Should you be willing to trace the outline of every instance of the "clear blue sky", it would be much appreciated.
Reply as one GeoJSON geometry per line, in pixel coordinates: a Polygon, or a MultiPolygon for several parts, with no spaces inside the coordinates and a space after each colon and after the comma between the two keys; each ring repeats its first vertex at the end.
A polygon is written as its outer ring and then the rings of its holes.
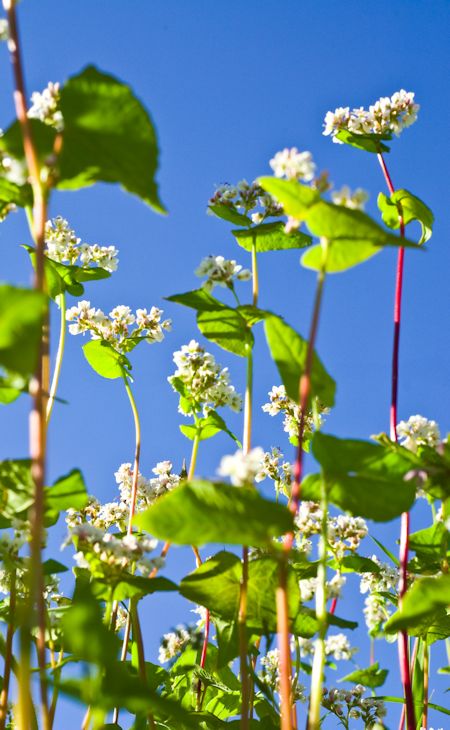
{"type": "MultiPolygon", "coordinates": [[[[341,105],[366,105],[401,88],[414,91],[421,108],[418,122],[393,143],[388,162],[396,187],[407,187],[431,206],[436,216],[435,232],[426,253],[407,253],[402,340],[399,413],[403,419],[416,412],[438,421],[444,434],[449,429],[448,392],[449,233],[447,180],[449,103],[446,94],[449,58],[445,34],[450,8],[448,0],[346,0],[275,0],[217,3],[205,0],[96,0],[23,0],[19,7],[29,93],[51,81],[61,81],[91,62],[129,82],[149,109],[158,130],[161,149],[160,190],[170,216],[160,218],[134,198],[104,184],[78,193],[57,193],[53,198],[51,213],[65,216],[85,241],[116,245],[120,250],[120,270],[109,280],[87,288],[85,297],[107,310],[122,302],[135,308],[162,304],[162,297],[197,286],[193,271],[203,255],[220,253],[246,264],[246,253],[236,247],[228,225],[205,215],[206,202],[215,185],[269,173],[268,160],[280,147],[293,146],[312,151],[319,168],[328,170],[336,185],[362,186],[371,192],[370,211],[376,213],[376,194],[385,187],[374,157],[333,143],[321,135],[324,112],[341,105]]],[[[389,373],[395,252],[384,252],[358,268],[328,279],[318,344],[319,353],[338,384],[337,406],[325,428],[341,436],[365,437],[388,429],[389,373]]],[[[114,472],[120,463],[133,460],[133,432],[127,401],[119,383],[102,381],[88,367],[81,352],[82,338],[69,338],[59,394],[70,404],[55,408],[49,443],[49,477],[53,479],[75,466],[82,468],[90,490],[107,502],[115,496],[114,472]]],[[[174,329],[161,346],[141,347],[134,357],[137,398],[142,411],[143,439],[142,471],[146,476],[157,461],[171,459],[177,469],[190,447],[178,430],[176,399],[165,379],[172,372],[171,353],[197,334],[192,312],[165,303],[165,314],[173,319],[174,329]]],[[[298,267],[298,252],[261,255],[261,305],[285,316],[301,333],[307,333],[314,276],[298,267]]],[[[27,284],[30,279],[27,259],[17,244],[30,241],[23,217],[19,213],[0,226],[1,278],[27,284]]],[[[26,419],[28,406],[25,398],[1,412],[1,458],[27,455],[26,419]]],[[[155,632],[148,655],[153,657],[162,634],[188,615],[182,600],[165,598],[147,602],[145,624],[155,632]]],[[[264,404],[269,388],[280,381],[268,359],[261,331],[257,345],[255,403],[264,404]]],[[[284,445],[281,423],[260,413],[256,407],[254,445],[284,445]]],[[[200,451],[199,472],[214,475],[220,456],[234,447],[219,436],[200,451]]],[[[1,127],[6,127],[12,117],[10,74],[5,46],[0,49],[3,82],[0,89],[1,127]]],[[[174,549],[166,572],[179,576],[193,568],[190,554],[174,549]]],[[[236,384],[243,388],[243,361],[214,349],[217,358],[231,369],[236,384]]],[[[375,535],[395,545],[397,527],[376,526],[375,535]]],[[[368,664],[368,648],[361,631],[352,640],[364,642],[358,661],[368,664]]],[[[420,509],[413,518],[414,530],[423,523],[420,509]]],[[[394,675],[395,651],[385,655],[394,675]]],[[[433,718],[432,727],[444,727],[443,719],[433,718]]],[[[58,540],[65,535],[63,524],[56,528],[58,540]]],[[[367,540],[364,553],[372,553],[371,543],[367,540]]],[[[398,692],[398,685],[390,683],[389,691],[398,692]]],[[[240,429],[238,418],[229,421],[240,429]]]]}

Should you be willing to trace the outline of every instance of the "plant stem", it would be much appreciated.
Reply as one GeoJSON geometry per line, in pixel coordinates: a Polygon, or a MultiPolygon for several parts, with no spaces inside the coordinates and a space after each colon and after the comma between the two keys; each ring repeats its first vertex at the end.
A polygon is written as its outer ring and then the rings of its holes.
{"type": "Polygon", "coordinates": [[[133,530],[133,520],[135,512],[138,488],[139,466],[141,446],[141,430],[138,410],[134,396],[127,376],[123,373],[123,378],[126,390],[129,400],[133,416],[135,428],[135,448],[132,489],[130,500],[130,511],[127,529],[127,535],[131,535],[133,530]]]}
{"type": "MultiPolygon", "coordinates": [[[[295,515],[298,510],[300,499],[300,492],[303,469],[303,445],[306,417],[311,389],[311,378],[312,366],[324,288],[329,245],[328,240],[322,239],[322,265],[317,277],[317,282],[304,371],[300,377],[299,388],[300,421],[299,425],[298,444],[294,469],[294,478],[289,505],[291,512],[295,515]]],[[[285,535],[283,556],[280,561],[280,567],[279,586],[277,592],[277,624],[278,642],[280,653],[280,685],[281,707],[281,730],[293,730],[292,720],[291,705],[291,681],[292,669],[289,634],[289,613],[287,589],[287,576],[289,555],[293,546],[294,538],[294,532],[285,535]]]]}
{"type": "MultiPolygon", "coordinates": [[[[136,645],[137,651],[139,675],[144,684],[147,684],[147,679],[145,661],[144,645],[141,630],[136,599],[130,599],[130,613],[133,631],[133,639],[136,645]]],[[[155,728],[155,722],[152,714],[149,711],[147,715],[148,724],[150,728],[155,728]]]]}
{"type": "MultiPolygon", "coordinates": [[[[390,431],[390,436],[393,441],[397,442],[396,426],[398,421],[397,415],[398,397],[399,363],[399,353],[403,278],[404,266],[404,247],[399,247],[396,272],[396,280],[394,304],[394,329],[391,380],[390,431]]],[[[409,661],[408,635],[406,631],[399,632],[398,643],[399,659],[401,676],[405,698],[407,725],[408,730],[415,730],[416,726],[409,661]]],[[[406,592],[408,580],[407,569],[409,549],[410,517],[409,513],[403,513],[401,519],[400,544],[399,552],[400,564],[399,599],[399,607],[401,608],[403,597],[406,592]]],[[[394,186],[382,154],[378,153],[378,158],[388,189],[391,195],[395,192],[394,186]]],[[[405,228],[403,218],[399,214],[400,232],[401,239],[405,237],[405,228]]]]}
{"type": "Polygon", "coordinates": [[[258,268],[257,259],[256,244],[255,239],[253,239],[252,246],[252,288],[253,306],[256,307],[258,303],[259,291],[259,283],[258,268]]]}
{"type": "Polygon", "coordinates": [[[16,572],[14,569],[11,573],[10,596],[8,623],[5,646],[4,666],[3,677],[3,685],[0,698],[0,730],[5,730],[6,721],[8,712],[8,702],[9,688],[11,673],[11,667],[13,655],[13,646],[14,628],[16,601],[16,572]]]}
{"type": "Polygon", "coordinates": [[[321,533],[319,545],[319,562],[317,574],[316,603],[316,616],[319,626],[318,637],[315,643],[315,647],[311,678],[311,694],[307,730],[319,730],[323,687],[323,678],[325,659],[325,640],[327,629],[326,593],[327,557],[327,532],[328,498],[326,481],[322,477],[322,487],[321,504],[322,516],[321,533]]]}
{"type": "Polygon", "coordinates": [[[197,461],[200,438],[197,432],[194,438],[191,455],[187,479],[189,481],[193,480],[195,474],[195,470],[197,461]]]}
{"type": "Polygon", "coordinates": [[[47,402],[46,415],[47,427],[50,420],[58,387],[62,364],[65,345],[66,333],[66,300],[65,291],[58,295],[56,300],[60,310],[60,327],[58,347],[55,362],[54,370],[49,394],[49,398],[47,402]]]}
{"type": "Polygon", "coordinates": [[[422,726],[427,729],[428,726],[428,713],[429,691],[429,653],[430,649],[425,639],[423,649],[424,652],[423,657],[423,705],[422,726]]]}
{"type": "MultiPolygon", "coordinates": [[[[46,303],[43,313],[42,335],[39,343],[38,364],[34,376],[30,382],[30,394],[34,397],[29,423],[31,473],[34,485],[34,502],[30,512],[31,533],[30,548],[30,591],[31,605],[37,609],[37,623],[38,627],[37,644],[42,712],[43,730],[50,730],[49,716],[45,670],[45,608],[43,594],[43,580],[41,551],[44,534],[43,529],[46,439],[46,427],[45,416],[46,402],[44,377],[48,369],[48,306],[46,303]]],[[[39,292],[45,292],[44,264],[44,238],[47,207],[47,195],[40,178],[40,166],[27,113],[27,101],[15,5],[15,0],[3,0],[3,5],[7,15],[9,30],[8,46],[10,54],[15,86],[14,95],[15,108],[21,130],[24,150],[33,196],[33,236],[36,246],[36,263],[34,289],[39,292]]],[[[32,723],[30,701],[30,660],[31,624],[35,613],[31,610],[28,625],[23,627],[21,644],[22,650],[21,663],[25,662],[26,666],[22,667],[21,680],[27,682],[28,686],[19,685],[19,694],[23,696],[20,703],[22,727],[28,729],[32,723]]]]}

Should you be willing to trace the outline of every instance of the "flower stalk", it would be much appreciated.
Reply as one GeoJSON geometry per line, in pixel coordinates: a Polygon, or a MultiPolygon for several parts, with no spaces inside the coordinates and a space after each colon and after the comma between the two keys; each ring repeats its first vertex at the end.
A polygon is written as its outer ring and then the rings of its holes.
{"type": "Polygon", "coordinates": [[[65,346],[66,334],[66,297],[64,291],[58,295],[56,301],[59,307],[60,313],[60,326],[58,346],[55,361],[54,369],[46,409],[46,417],[47,427],[50,420],[59,383],[65,346]]]}

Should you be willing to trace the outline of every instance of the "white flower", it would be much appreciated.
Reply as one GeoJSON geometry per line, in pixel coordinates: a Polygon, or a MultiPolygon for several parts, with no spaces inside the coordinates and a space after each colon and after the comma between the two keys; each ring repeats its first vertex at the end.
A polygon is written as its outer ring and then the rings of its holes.
{"type": "MultiPolygon", "coordinates": [[[[282,413],[284,414],[284,419],[283,423],[284,431],[288,433],[291,438],[296,439],[298,436],[301,411],[299,405],[286,394],[285,385],[273,386],[269,394],[269,402],[262,406],[262,410],[272,416],[282,413]]],[[[307,412],[304,421],[304,435],[307,439],[314,430],[314,421],[312,412],[307,412]]],[[[329,413],[328,409],[322,408],[322,413],[329,413]]],[[[322,421],[322,416],[319,414],[319,420],[322,421]]]]}
{"type": "Polygon", "coordinates": [[[357,188],[352,192],[349,186],[345,185],[339,190],[331,191],[331,197],[334,204],[343,206],[355,210],[364,210],[365,204],[369,197],[368,193],[361,188],[357,188]]]}
{"type": "Polygon", "coordinates": [[[331,135],[334,142],[341,142],[335,136],[340,130],[344,129],[356,134],[371,134],[384,135],[393,133],[398,136],[404,128],[411,126],[416,120],[420,106],[414,102],[414,93],[402,89],[389,97],[383,97],[378,100],[366,110],[362,107],[353,109],[340,107],[333,112],[326,112],[323,135],[331,135]]]}
{"type": "Polygon", "coordinates": [[[191,340],[188,345],[183,345],[181,350],[174,352],[173,359],[177,367],[173,376],[168,377],[168,381],[176,392],[180,392],[180,382],[182,386],[182,397],[180,401],[179,411],[184,415],[195,414],[202,410],[205,416],[211,411],[219,407],[228,407],[237,412],[241,411],[242,399],[230,382],[230,376],[227,368],[222,368],[215,360],[214,356],[203,349],[196,340],[191,340]]]}
{"type": "Polygon", "coordinates": [[[234,287],[234,280],[247,281],[251,278],[251,270],[245,269],[234,260],[228,260],[221,256],[216,256],[210,255],[202,260],[195,273],[199,277],[207,277],[205,282],[201,285],[210,292],[216,284],[222,286],[232,288],[234,287]]]}
{"type": "Polygon", "coordinates": [[[269,163],[276,177],[285,177],[288,179],[311,181],[314,177],[316,166],[313,160],[312,155],[309,151],[299,152],[295,146],[291,148],[286,148],[276,153],[269,163]]]}
{"type": "Polygon", "coordinates": [[[9,25],[7,19],[1,17],[0,22],[0,41],[8,41],[9,39],[9,25]]]}
{"type": "Polygon", "coordinates": [[[68,221],[60,216],[46,222],[45,231],[46,254],[48,258],[61,263],[67,262],[72,265],[76,264],[79,256],[82,268],[88,268],[93,263],[110,272],[116,271],[118,264],[118,250],[113,246],[100,246],[96,244],[92,245],[82,242],[76,235],[74,230],[70,228],[68,221]]]}
{"type": "Polygon", "coordinates": [[[368,526],[364,519],[360,517],[353,517],[346,515],[339,515],[336,517],[329,517],[327,527],[327,535],[330,548],[339,559],[343,557],[346,551],[355,551],[359,546],[361,541],[368,533],[368,526]]]}
{"type": "Polygon", "coordinates": [[[357,650],[356,648],[352,648],[348,639],[344,634],[340,633],[341,634],[331,635],[325,639],[325,652],[327,656],[332,656],[336,660],[349,660],[357,650]]]}
{"type": "Polygon", "coordinates": [[[341,141],[335,138],[336,133],[341,129],[347,129],[350,117],[350,107],[339,107],[333,112],[330,111],[326,114],[324,122],[324,128],[323,135],[333,135],[333,141],[339,142],[341,141]]]}
{"type": "Polygon", "coordinates": [[[229,476],[232,484],[236,486],[241,486],[253,484],[258,473],[264,456],[264,452],[259,446],[251,450],[247,455],[241,450],[237,450],[234,455],[227,455],[222,458],[218,471],[219,476],[229,476]]]}
{"type": "Polygon", "coordinates": [[[53,127],[58,131],[62,131],[64,127],[63,117],[59,108],[60,96],[60,87],[59,83],[55,83],[49,82],[46,88],[41,92],[33,92],[31,97],[32,105],[28,111],[28,117],[38,119],[48,125],[53,127]]]}
{"type": "Polygon", "coordinates": [[[402,421],[398,424],[396,429],[401,445],[413,452],[417,451],[418,447],[423,446],[429,446],[436,449],[440,442],[440,432],[437,423],[433,420],[428,420],[419,414],[411,417],[406,422],[402,421]]]}
{"type": "Polygon", "coordinates": [[[181,626],[178,627],[176,632],[172,632],[164,634],[159,651],[158,659],[160,663],[165,663],[169,661],[184,649],[186,645],[190,642],[191,636],[190,632],[181,626]]]}

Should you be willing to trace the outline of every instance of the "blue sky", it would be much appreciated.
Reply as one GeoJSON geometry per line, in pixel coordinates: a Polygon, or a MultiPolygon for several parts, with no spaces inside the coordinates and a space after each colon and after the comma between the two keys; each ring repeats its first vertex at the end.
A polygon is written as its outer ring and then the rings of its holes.
{"type": "MultiPolygon", "coordinates": [[[[130,83],[152,114],[161,145],[160,192],[170,214],[163,218],[115,187],[103,185],[76,193],[56,193],[50,214],[66,216],[84,241],[116,245],[120,250],[120,269],[111,279],[86,288],[86,298],[107,311],[120,302],[135,307],[162,306],[175,325],[163,344],[139,348],[133,359],[143,430],[142,472],[147,476],[157,461],[170,458],[177,469],[190,447],[178,429],[177,401],[165,379],[173,371],[172,352],[197,334],[193,313],[163,301],[164,296],[194,288],[199,282],[192,273],[204,255],[220,253],[248,266],[247,253],[237,247],[226,223],[205,215],[206,203],[216,184],[268,174],[268,161],[278,149],[293,145],[312,152],[319,169],[327,169],[336,185],[364,186],[371,194],[369,212],[376,213],[376,195],[385,185],[374,156],[335,144],[321,134],[323,117],[329,108],[366,105],[401,88],[414,91],[421,108],[418,122],[393,143],[388,162],[395,186],[408,188],[432,207],[437,223],[426,252],[406,254],[399,409],[401,419],[417,412],[438,421],[444,434],[449,429],[448,404],[449,343],[447,334],[449,265],[446,167],[449,103],[445,93],[449,57],[444,35],[449,13],[448,0],[383,0],[379,1],[279,0],[215,3],[205,0],[59,1],[22,2],[19,7],[29,93],[51,81],[62,81],[90,62],[130,83]]],[[[388,428],[395,251],[385,251],[360,267],[328,279],[318,342],[319,354],[338,384],[337,403],[325,429],[338,435],[364,438],[388,428]]],[[[55,408],[49,443],[49,478],[54,479],[76,466],[82,468],[90,491],[107,502],[115,496],[114,472],[121,462],[133,460],[133,430],[126,397],[119,383],[102,381],[88,367],[81,352],[82,338],[69,338],[59,394],[70,402],[55,408]]],[[[260,255],[261,305],[283,315],[293,327],[307,334],[315,276],[298,266],[298,252],[260,255]]],[[[267,355],[262,332],[258,332],[256,353],[254,445],[285,445],[281,424],[258,411],[270,387],[280,381],[267,355]]],[[[27,261],[18,244],[30,241],[23,217],[18,213],[1,226],[2,278],[26,284],[31,280],[27,261]]],[[[0,412],[2,458],[24,456],[27,451],[26,423],[28,402],[24,399],[0,412]]],[[[162,634],[188,615],[182,600],[163,598],[146,603],[145,625],[155,633],[149,644],[149,657],[153,657],[162,634]]],[[[198,472],[213,476],[221,456],[234,448],[224,437],[218,437],[200,449],[198,472]]],[[[6,48],[0,48],[3,83],[0,90],[1,126],[6,127],[13,115],[6,48]]],[[[193,567],[190,553],[174,549],[166,573],[179,577],[193,567]]],[[[243,390],[244,362],[211,346],[218,360],[229,366],[237,386],[243,390]]],[[[395,546],[397,525],[377,525],[375,535],[395,546]]],[[[368,664],[368,648],[361,631],[353,641],[364,643],[357,661],[368,664]]],[[[423,525],[426,513],[421,507],[413,515],[414,530],[423,525]]],[[[394,675],[395,647],[386,656],[394,675]]],[[[57,541],[64,536],[64,525],[56,527],[57,541]]],[[[228,421],[239,431],[239,417],[228,421]]],[[[399,692],[394,681],[388,691],[399,692]]],[[[364,553],[373,552],[368,540],[364,553]]]]}

